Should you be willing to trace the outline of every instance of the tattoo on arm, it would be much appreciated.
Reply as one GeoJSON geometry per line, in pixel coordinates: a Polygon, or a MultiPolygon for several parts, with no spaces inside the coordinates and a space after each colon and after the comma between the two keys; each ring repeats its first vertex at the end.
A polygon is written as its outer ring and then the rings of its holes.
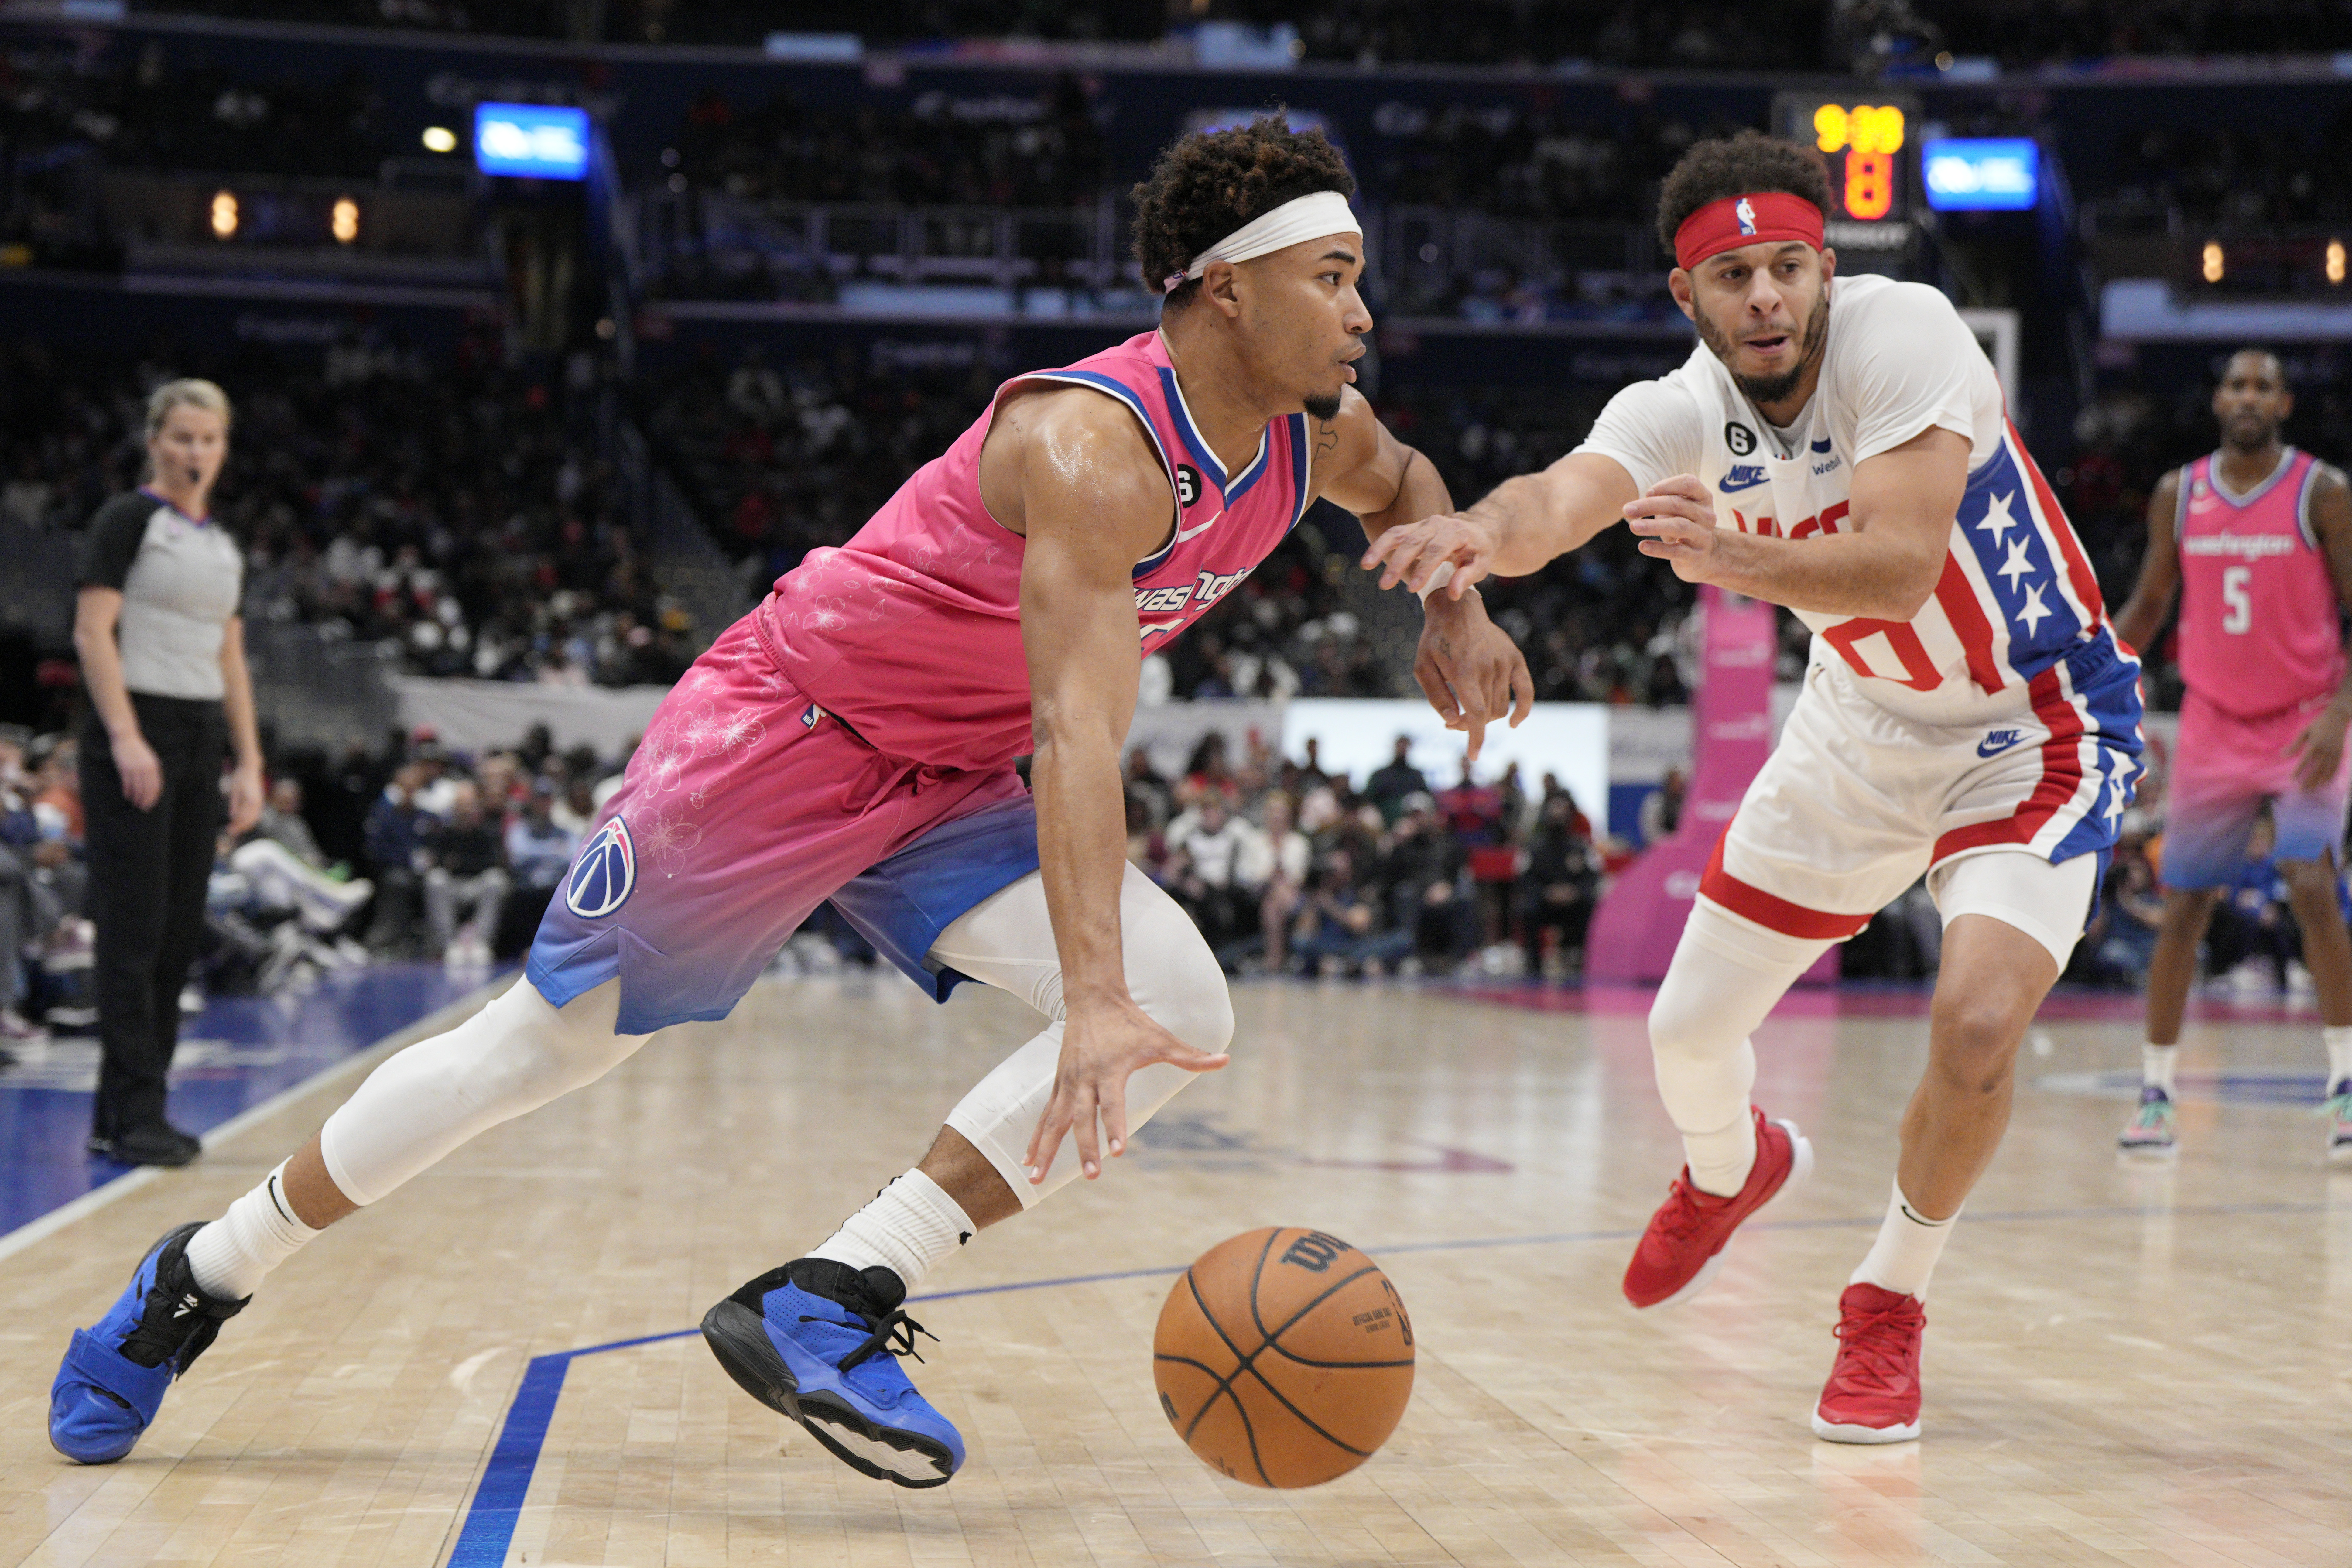
{"type": "Polygon", "coordinates": [[[1318,458],[1337,448],[1339,441],[1339,436],[1334,422],[1318,421],[1315,457],[1318,458]]]}

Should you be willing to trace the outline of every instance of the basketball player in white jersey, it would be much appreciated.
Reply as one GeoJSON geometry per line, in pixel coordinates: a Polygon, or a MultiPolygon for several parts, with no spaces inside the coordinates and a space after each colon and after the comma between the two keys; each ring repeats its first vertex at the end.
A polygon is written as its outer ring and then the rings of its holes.
{"type": "Polygon", "coordinates": [[[1676,373],[1620,391],[1580,447],[1541,473],[1511,479],[1466,512],[1391,530],[1364,560],[1420,590],[1531,572],[1622,520],[1683,578],[1789,606],[1816,633],[1803,689],[1776,752],[1752,784],[1716,853],[1649,1019],[1657,1081],[1688,1158],[1627,1269],[1624,1293],[1637,1308],[1684,1300],[1706,1286],[1735,1226],[1809,1171],[1811,1152],[1794,1126],[1751,1107],[1752,1032],[1794,980],[1925,873],[1945,921],[1943,963],[1928,1024],[1928,1068],[1902,1120],[1902,1153],[1881,1230],[1841,1298],[1838,1358],[1811,1421],[1832,1441],[1888,1443],[1918,1436],[1923,1296],[1952,1224],[2005,1131],[2021,1037],[2081,933],[2139,762],[2138,665],[2115,644],[2081,546],[2006,419],[1992,368],[1949,302],[1933,289],[1869,277],[1842,279],[1823,238],[1826,174],[1811,151],[1751,132],[1693,146],[1664,184],[1659,230],[1677,257],[1668,285],[1701,342],[1676,373]]]}
{"type": "Polygon", "coordinates": [[[2200,943],[2219,898],[2242,872],[2255,821],[2266,810],[2323,1020],[2329,1162],[2352,1164],[2352,945],[2338,900],[2338,867],[2352,770],[2345,739],[2352,720],[2352,654],[2342,633],[2342,606],[2352,602],[2352,493],[2342,472],[2281,440],[2294,399],[2276,355],[2252,348],[2232,354],[2212,397],[2221,447],[2165,477],[2149,500],[2148,542],[2137,584],[2116,618],[2116,636],[2134,648],[2151,646],[2177,591],[2180,603],[2177,656],[2187,688],[2169,784],[2160,872],[2164,908],[2147,982],[2147,1015],[2140,1104],[2118,1140],[2126,1152],[2168,1154],[2175,1148],[2175,1068],[2183,1012],[2200,943]]]}

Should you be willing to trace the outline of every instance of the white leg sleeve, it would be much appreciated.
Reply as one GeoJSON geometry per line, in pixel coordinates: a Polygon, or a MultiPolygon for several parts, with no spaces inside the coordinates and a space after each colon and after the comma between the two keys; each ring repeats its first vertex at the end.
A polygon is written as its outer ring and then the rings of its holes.
{"type": "Polygon", "coordinates": [[[1648,1017],[1654,1068],[1663,1102],[1685,1139],[1694,1179],[1705,1192],[1738,1192],[1754,1155],[1748,1110],[1756,1065],[1749,1035],[1791,985],[1832,943],[1790,937],[1763,930],[1702,900],[1696,901],[1648,1017]]]}
{"type": "Polygon", "coordinates": [[[2087,921],[2100,867],[2097,856],[2086,854],[2055,864],[2026,849],[1986,850],[1948,860],[1929,874],[1928,887],[1946,926],[1963,914],[1982,914],[2020,930],[2043,945],[2063,973],[2087,921]]]}
{"type": "MultiPolygon", "coordinates": [[[[982,1152],[1027,1207],[1075,1177],[1079,1164],[1066,1143],[1043,1184],[1030,1184],[1022,1164],[1031,1137],[1051,1095],[1063,1037],[1062,975],[1040,874],[1034,872],[970,910],[946,929],[929,951],[935,960],[1023,999],[1052,1022],[984,1079],[951,1112],[946,1123],[982,1152]]],[[[1234,1021],[1224,975],[1205,942],[1179,905],[1130,864],[1121,889],[1120,910],[1127,983],[1141,1009],[1187,1045],[1211,1054],[1226,1049],[1234,1021]]],[[[1129,1131],[1139,1128],[1196,1075],[1164,1062],[1139,1069],[1128,1083],[1129,1131]]]]}
{"type": "Polygon", "coordinates": [[[614,1034],[620,983],[607,982],[557,1010],[525,979],[450,1032],[413,1045],[383,1062],[326,1122],[320,1134],[323,1161],[337,1187],[356,1205],[373,1203],[479,1133],[599,1079],[635,1052],[649,1037],[614,1034]]]}

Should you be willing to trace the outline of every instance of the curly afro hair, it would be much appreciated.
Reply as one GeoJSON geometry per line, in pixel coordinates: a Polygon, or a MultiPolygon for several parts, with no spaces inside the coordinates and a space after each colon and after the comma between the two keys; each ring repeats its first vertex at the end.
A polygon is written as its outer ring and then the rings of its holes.
{"type": "MultiPolygon", "coordinates": [[[[1292,132],[1279,108],[1239,128],[1183,135],[1163,150],[1146,180],[1131,188],[1130,198],[1136,209],[1131,240],[1145,288],[1158,295],[1169,277],[1185,271],[1195,256],[1232,232],[1288,201],[1325,190],[1352,196],[1357,184],[1338,150],[1317,130],[1292,132]]],[[[1180,309],[1196,295],[1201,280],[1192,279],[1165,297],[1166,309],[1180,309]]]]}
{"type": "Polygon", "coordinates": [[[1674,253],[1675,233],[1693,213],[1717,200],[1761,191],[1792,194],[1811,202],[1826,216],[1833,214],[1827,168],[1816,150],[1750,129],[1728,137],[1696,142],[1683,153],[1661,186],[1657,216],[1658,236],[1666,252],[1674,253]]]}

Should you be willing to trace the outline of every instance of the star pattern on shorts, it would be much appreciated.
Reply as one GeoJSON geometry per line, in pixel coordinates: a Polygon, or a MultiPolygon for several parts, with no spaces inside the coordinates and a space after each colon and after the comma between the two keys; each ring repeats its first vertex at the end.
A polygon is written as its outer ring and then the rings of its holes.
{"type": "Polygon", "coordinates": [[[2103,762],[2103,772],[2106,773],[2107,804],[2102,808],[2101,815],[2112,823],[2119,819],[2126,808],[2128,798],[2129,764],[2118,764],[2111,769],[2103,762]]]}
{"type": "Polygon", "coordinates": [[[2017,587],[2019,578],[2036,570],[2028,557],[2028,542],[2024,537],[2015,541],[2008,542],[2008,555],[1996,574],[2008,580],[2010,587],[2013,590],[2017,587]]]}
{"type": "Polygon", "coordinates": [[[1976,526],[1991,533],[1996,544],[2005,542],[2006,531],[2020,521],[2011,514],[2010,504],[2015,494],[2012,490],[2010,494],[1995,496],[1990,499],[1986,515],[1976,526]]]}
{"type": "Polygon", "coordinates": [[[2015,618],[2022,623],[2029,637],[2037,633],[2040,620],[2054,616],[2056,612],[2047,605],[2042,599],[2044,585],[2038,584],[2027,586],[2024,603],[2017,612],[2015,618]]]}

